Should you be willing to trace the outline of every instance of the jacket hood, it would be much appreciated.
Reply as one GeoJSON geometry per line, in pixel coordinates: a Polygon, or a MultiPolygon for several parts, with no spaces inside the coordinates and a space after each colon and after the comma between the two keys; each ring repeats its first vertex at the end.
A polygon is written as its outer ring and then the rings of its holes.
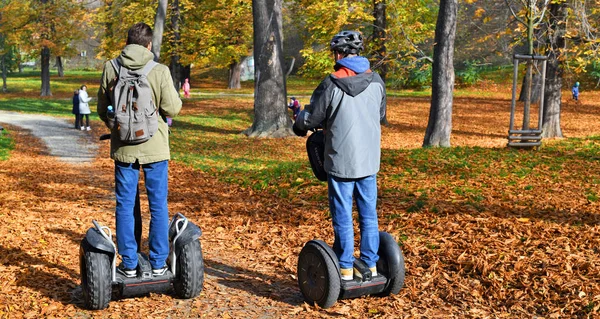
{"type": "Polygon", "coordinates": [[[359,56],[352,57],[348,57],[338,60],[335,67],[336,71],[340,66],[345,67],[353,71],[358,74],[366,72],[370,69],[370,65],[369,61],[365,57],[359,56]]]}
{"type": "Polygon", "coordinates": [[[331,76],[332,82],[347,94],[353,97],[356,96],[365,90],[373,80],[374,74],[370,69],[370,63],[366,58],[358,56],[356,57],[350,57],[338,60],[334,68],[336,71],[331,76]]]}
{"type": "Polygon", "coordinates": [[[125,67],[131,70],[135,70],[140,69],[145,66],[147,62],[154,59],[154,54],[149,50],[145,47],[140,45],[135,44],[131,44],[124,47],[118,59],[119,63],[125,67]]]}

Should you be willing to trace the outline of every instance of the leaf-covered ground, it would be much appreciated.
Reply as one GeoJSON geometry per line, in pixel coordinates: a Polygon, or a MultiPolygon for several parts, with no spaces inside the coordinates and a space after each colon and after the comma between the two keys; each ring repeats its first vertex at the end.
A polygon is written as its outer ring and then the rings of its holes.
{"type": "MultiPolygon", "coordinates": [[[[389,126],[383,129],[382,171],[379,175],[380,198],[378,207],[381,229],[390,232],[400,243],[406,258],[406,283],[399,295],[383,298],[367,297],[340,301],[325,311],[304,303],[296,284],[296,257],[305,242],[316,237],[333,242],[324,185],[313,180],[303,152],[304,139],[249,140],[238,133],[250,124],[251,100],[196,99],[187,102],[173,130],[173,158],[170,167],[170,211],[183,213],[203,229],[202,244],[206,266],[205,288],[199,298],[183,301],[166,294],[115,301],[104,311],[92,312],[82,309],[78,260],[79,242],[94,218],[114,228],[113,164],[107,157],[108,145],[102,143],[98,158],[89,166],[66,165],[44,154],[44,147],[24,131],[6,124],[15,145],[9,159],[0,163],[0,318],[289,318],[563,318],[600,316],[600,232],[599,225],[600,139],[592,136],[600,134],[600,106],[592,104],[600,95],[588,93],[582,105],[565,102],[562,119],[566,140],[547,141],[539,151],[522,151],[505,149],[509,103],[506,92],[498,92],[497,96],[455,98],[452,145],[451,149],[420,149],[428,115],[428,98],[390,98],[389,126]]],[[[98,136],[100,129],[90,132],[98,136]]]]}

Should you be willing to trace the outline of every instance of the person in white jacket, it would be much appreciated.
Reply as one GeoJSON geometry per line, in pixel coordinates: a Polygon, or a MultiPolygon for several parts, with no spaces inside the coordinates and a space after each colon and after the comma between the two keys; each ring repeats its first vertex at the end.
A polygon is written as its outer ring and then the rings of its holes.
{"type": "Polygon", "coordinates": [[[89,102],[93,99],[92,98],[88,96],[87,90],[87,86],[86,85],[82,85],[80,90],[79,93],[79,101],[80,99],[79,108],[79,113],[81,117],[81,125],[82,125],[80,129],[90,131],[91,129],[89,122],[89,114],[91,113],[90,108],[88,102],[89,102]],[[86,119],[86,127],[83,126],[83,119],[84,115],[86,119]]]}

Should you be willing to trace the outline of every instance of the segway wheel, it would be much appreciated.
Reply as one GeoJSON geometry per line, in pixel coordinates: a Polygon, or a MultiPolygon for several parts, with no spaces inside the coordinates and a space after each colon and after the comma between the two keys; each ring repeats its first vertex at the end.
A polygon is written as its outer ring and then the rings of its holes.
{"type": "Polygon", "coordinates": [[[297,270],[299,287],[306,301],[311,304],[315,303],[322,308],[329,308],[336,302],[340,294],[341,280],[335,262],[325,250],[325,249],[316,243],[311,241],[306,244],[301,251],[299,257],[297,270]]]}
{"type": "Polygon", "coordinates": [[[88,309],[93,310],[99,310],[107,308],[111,299],[112,290],[111,283],[111,267],[110,256],[106,253],[91,251],[86,251],[82,248],[80,251],[80,269],[82,281],[82,289],[84,302],[84,306],[88,309]]]}
{"type": "Polygon", "coordinates": [[[392,294],[398,294],[404,284],[405,276],[405,266],[402,252],[398,244],[390,234],[385,232],[380,232],[380,244],[378,252],[380,259],[377,264],[378,271],[388,278],[385,289],[377,296],[388,296],[392,294]]]}
{"type": "Polygon", "coordinates": [[[173,284],[176,295],[180,298],[185,299],[195,298],[201,291],[203,287],[204,277],[204,264],[200,241],[198,240],[194,240],[184,246],[183,246],[177,257],[176,268],[176,278],[173,284]]]}

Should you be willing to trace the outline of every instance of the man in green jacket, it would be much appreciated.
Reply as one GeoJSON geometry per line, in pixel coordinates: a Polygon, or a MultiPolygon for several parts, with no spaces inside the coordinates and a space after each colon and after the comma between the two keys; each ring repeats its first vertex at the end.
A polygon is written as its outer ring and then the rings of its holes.
{"type": "MultiPolygon", "coordinates": [[[[116,235],[119,254],[122,256],[122,263],[117,270],[126,277],[136,277],[138,262],[137,253],[138,249],[134,233],[134,208],[139,178],[140,165],[144,171],[145,181],[151,216],[149,234],[149,260],[152,267],[153,275],[159,276],[167,272],[166,259],[169,253],[168,230],[169,219],[167,202],[168,184],[168,163],[170,156],[168,127],[163,117],[175,117],[181,109],[182,103],[172,81],[170,71],[167,66],[158,63],[148,74],[147,78],[152,90],[152,99],[160,112],[158,131],[146,142],[134,145],[123,143],[120,139],[116,128],[111,129],[111,145],[110,156],[115,162],[116,226],[116,235]]],[[[155,57],[150,50],[152,46],[152,29],[144,23],[137,23],[128,30],[127,44],[117,59],[119,65],[131,70],[139,70],[155,57]]],[[[108,106],[113,104],[113,90],[119,75],[109,60],[105,63],[98,95],[97,111],[100,118],[108,125],[108,106]]]]}

